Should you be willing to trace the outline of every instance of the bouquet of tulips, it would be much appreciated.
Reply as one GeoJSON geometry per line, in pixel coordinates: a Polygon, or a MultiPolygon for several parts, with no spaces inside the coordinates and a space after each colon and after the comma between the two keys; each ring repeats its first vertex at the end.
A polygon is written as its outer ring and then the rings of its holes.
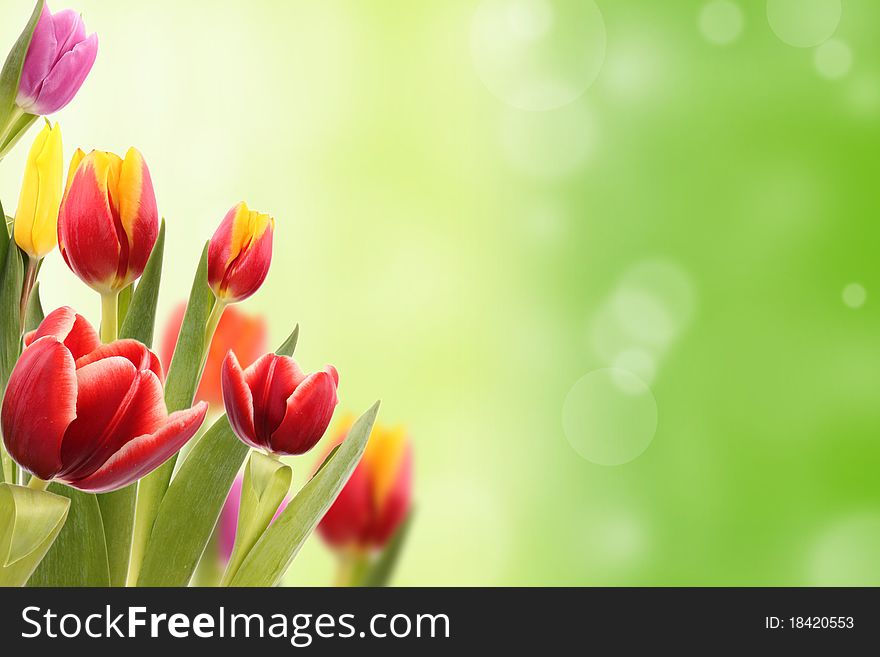
{"type": "MultiPolygon", "coordinates": [[[[382,584],[398,551],[409,509],[411,449],[403,429],[373,429],[378,403],[357,419],[346,422],[321,466],[291,500],[292,469],[281,458],[308,453],[326,433],[337,404],[338,373],[334,367],[306,375],[293,358],[299,327],[272,353],[251,353],[243,367],[228,342],[247,333],[234,325],[242,320],[233,306],[253,295],[266,280],[272,256],[275,219],[240,203],[231,208],[201,252],[188,298],[165,345],[165,363],[151,350],[163,263],[164,231],[147,163],[134,147],[122,157],[105,151],[74,152],[64,183],[61,128],[46,121],[31,147],[15,214],[0,232],[0,385],[2,389],[0,495],[0,586],[58,586],[71,585],[186,586],[193,583],[251,586],[276,586],[315,527],[340,556],[340,584],[382,584]],[[99,328],[67,305],[44,314],[39,293],[41,263],[57,247],[70,270],[102,298],[99,328]],[[208,401],[196,401],[199,384],[214,385],[218,418],[210,424],[208,401]],[[220,555],[218,572],[211,576],[214,552],[220,555]]],[[[98,55],[97,35],[87,35],[82,18],[70,9],[52,14],[41,0],[6,60],[0,76],[0,161],[40,117],[56,112],[74,99],[98,55]]]]}

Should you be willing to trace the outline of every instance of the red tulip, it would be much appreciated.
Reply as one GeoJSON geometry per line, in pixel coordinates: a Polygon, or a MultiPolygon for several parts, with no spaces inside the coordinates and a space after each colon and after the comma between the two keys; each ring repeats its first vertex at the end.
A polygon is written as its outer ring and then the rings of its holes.
{"type": "Polygon", "coordinates": [[[242,201],[228,212],[210,241],[208,253],[208,279],[215,296],[225,304],[243,300],[255,293],[265,280],[271,262],[274,219],[268,215],[250,210],[242,201]]]}
{"type": "MultiPolygon", "coordinates": [[[[318,532],[333,549],[365,551],[384,547],[397,530],[409,511],[411,498],[412,462],[412,447],[403,427],[388,428],[377,424],[371,434],[364,455],[340,493],[318,525],[318,532]]],[[[336,444],[345,439],[351,421],[337,439],[336,444]]]]}
{"type": "MultiPolygon", "coordinates": [[[[225,308],[213,337],[209,350],[204,370],[195,399],[206,401],[212,406],[222,407],[223,403],[221,384],[221,368],[223,360],[230,350],[234,352],[242,366],[247,367],[268,349],[268,331],[265,317],[246,313],[232,306],[225,308]]],[[[175,309],[166,326],[160,347],[161,360],[166,370],[170,365],[186,308],[185,301],[175,309]]]]}
{"type": "Polygon", "coordinates": [[[332,365],[322,371],[305,376],[293,358],[270,353],[263,356],[243,371],[234,353],[230,352],[223,363],[221,376],[224,404],[230,424],[238,437],[250,446],[277,454],[295,455],[307,452],[320,440],[327,428],[338,400],[337,393],[338,373],[332,365]]]}
{"type": "Polygon", "coordinates": [[[78,150],[71,162],[67,188],[62,201],[58,221],[58,240],[63,258],[73,272],[88,285],[102,294],[123,289],[142,274],[158,235],[158,210],[149,171],[140,153],[132,147],[123,159],[112,153],[93,151],[87,155],[78,150]]]}
{"type": "Polygon", "coordinates": [[[11,374],[0,415],[4,442],[9,453],[21,466],[43,480],[56,480],[83,491],[104,492],[124,487],[147,474],[167,460],[194,435],[205,418],[208,404],[200,403],[192,408],[168,415],[163,397],[162,368],[156,355],[136,340],[119,340],[102,346],[93,328],[69,307],[62,307],[52,312],[28,339],[29,343],[11,374]]]}

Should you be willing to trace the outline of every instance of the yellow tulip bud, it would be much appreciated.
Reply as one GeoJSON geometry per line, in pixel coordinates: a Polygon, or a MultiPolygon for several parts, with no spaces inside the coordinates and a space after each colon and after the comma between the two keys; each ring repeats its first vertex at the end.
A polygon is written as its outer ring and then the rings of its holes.
{"type": "Polygon", "coordinates": [[[28,156],[20,195],[14,223],[14,238],[19,247],[34,259],[41,259],[53,249],[57,242],[57,223],[62,193],[63,158],[61,130],[57,122],[54,127],[47,123],[36,137],[28,156]]]}

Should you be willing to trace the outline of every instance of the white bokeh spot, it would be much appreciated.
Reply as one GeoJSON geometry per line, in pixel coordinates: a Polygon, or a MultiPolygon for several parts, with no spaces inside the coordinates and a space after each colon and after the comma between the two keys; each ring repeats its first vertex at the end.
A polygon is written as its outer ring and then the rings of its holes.
{"type": "Polygon", "coordinates": [[[831,37],[837,28],[841,17],[842,9],[841,0],[767,0],[767,17],[771,28],[778,38],[788,45],[805,48],[819,45],[831,37]]]}
{"type": "Polygon", "coordinates": [[[742,10],[736,3],[729,0],[711,0],[701,8],[698,18],[698,25],[701,33],[706,40],[717,45],[727,45],[736,41],[743,31],[744,23],[744,18],[742,10]]]}

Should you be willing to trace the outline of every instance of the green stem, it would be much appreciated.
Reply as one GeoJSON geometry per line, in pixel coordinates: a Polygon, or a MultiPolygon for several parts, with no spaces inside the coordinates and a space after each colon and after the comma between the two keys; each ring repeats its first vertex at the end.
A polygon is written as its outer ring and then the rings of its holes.
{"type": "Polygon", "coordinates": [[[38,271],[39,260],[29,257],[27,263],[20,301],[20,334],[23,335],[26,327],[27,315],[30,300],[36,280],[38,271]]]}
{"type": "Polygon", "coordinates": [[[10,114],[7,122],[0,134],[0,147],[4,146],[11,135],[11,131],[18,121],[25,113],[20,107],[16,105],[10,114]]]}
{"type": "Polygon", "coordinates": [[[215,298],[214,304],[206,325],[201,362],[197,381],[200,381],[205,368],[210,350],[210,346],[226,306],[226,303],[215,298]]]}
{"type": "Polygon", "coordinates": [[[369,564],[369,558],[367,554],[358,550],[342,551],[339,556],[335,585],[337,587],[354,587],[359,586],[361,582],[369,564]]]}
{"type": "Polygon", "coordinates": [[[115,341],[118,335],[118,303],[119,291],[111,291],[101,294],[102,306],[102,313],[100,331],[101,342],[107,343],[115,341]]]}
{"type": "Polygon", "coordinates": [[[52,481],[43,480],[35,476],[32,476],[26,487],[36,490],[46,490],[52,481]]]}

